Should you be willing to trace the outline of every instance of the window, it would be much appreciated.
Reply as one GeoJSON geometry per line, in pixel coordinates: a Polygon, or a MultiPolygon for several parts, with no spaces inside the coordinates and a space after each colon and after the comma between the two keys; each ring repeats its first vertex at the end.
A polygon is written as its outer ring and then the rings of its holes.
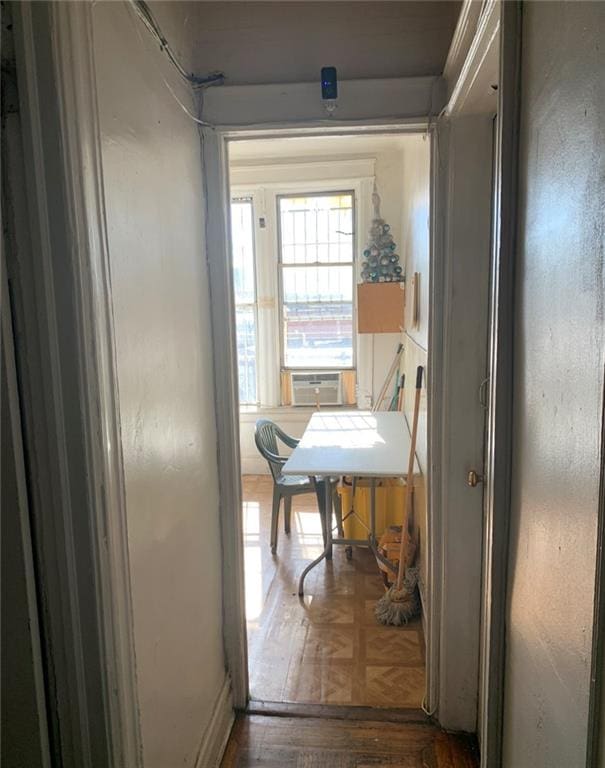
{"type": "Polygon", "coordinates": [[[239,378],[239,398],[241,404],[255,404],[259,401],[257,395],[256,336],[257,315],[256,308],[256,292],[255,279],[253,206],[251,198],[239,198],[232,201],[231,213],[233,273],[235,303],[237,347],[239,378]]]}
{"type": "Polygon", "coordinates": [[[285,368],[350,368],[354,366],[353,341],[353,272],[354,226],[353,204],[354,196],[351,191],[316,195],[278,196],[280,292],[282,331],[282,363],[285,368]]]}

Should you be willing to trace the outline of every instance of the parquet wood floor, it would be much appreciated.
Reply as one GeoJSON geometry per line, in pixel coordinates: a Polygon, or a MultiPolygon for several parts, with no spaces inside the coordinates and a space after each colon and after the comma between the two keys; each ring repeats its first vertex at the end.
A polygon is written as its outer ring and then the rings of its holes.
{"type": "Polygon", "coordinates": [[[247,476],[243,478],[247,617],[251,698],[267,701],[418,709],[421,705],[425,688],[425,657],[422,627],[419,619],[402,628],[379,626],[373,615],[374,604],[384,591],[373,557],[366,548],[355,548],[352,561],[347,561],[343,547],[335,547],[333,562],[323,562],[310,573],[305,584],[305,598],[301,602],[296,593],[297,579],[304,566],[321,552],[321,529],[314,495],[293,498],[291,536],[285,537],[281,516],[277,555],[272,557],[269,546],[272,482],[269,476],[247,476]]]}
{"type": "Polygon", "coordinates": [[[328,719],[275,717],[243,715],[236,720],[222,763],[222,768],[338,768],[477,768],[478,760],[473,741],[469,737],[447,734],[431,724],[393,723],[328,719]]]}

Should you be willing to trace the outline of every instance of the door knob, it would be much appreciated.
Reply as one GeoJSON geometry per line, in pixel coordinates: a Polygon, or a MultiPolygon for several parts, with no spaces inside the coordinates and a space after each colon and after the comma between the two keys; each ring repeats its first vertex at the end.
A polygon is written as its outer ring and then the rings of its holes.
{"type": "Polygon", "coordinates": [[[478,474],[476,471],[471,469],[468,473],[467,478],[467,485],[473,488],[477,486],[478,484],[483,482],[484,478],[483,476],[478,474]]]}

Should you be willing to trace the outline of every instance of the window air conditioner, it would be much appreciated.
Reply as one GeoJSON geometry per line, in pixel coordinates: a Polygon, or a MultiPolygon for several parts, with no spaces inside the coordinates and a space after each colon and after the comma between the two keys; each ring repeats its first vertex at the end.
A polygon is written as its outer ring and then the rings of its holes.
{"type": "Polygon", "coordinates": [[[319,405],[340,405],[342,401],[341,372],[291,372],[292,388],[292,406],[315,406],[319,401],[319,405]]]}

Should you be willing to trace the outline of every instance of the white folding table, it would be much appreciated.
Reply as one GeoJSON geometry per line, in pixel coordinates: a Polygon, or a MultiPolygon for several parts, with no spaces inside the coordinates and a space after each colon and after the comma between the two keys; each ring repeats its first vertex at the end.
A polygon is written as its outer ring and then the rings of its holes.
{"type": "Polygon", "coordinates": [[[286,475],[306,475],[318,478],[325,484],[324,509],[319,511],[325,516],[327,539],[323,553],[305,568],[299,580],[299,595],[303,594],[304,580],[308,572],[331,553],[333,544],[369,544],[376,553],[375,506],[375,482],[377,478],[407,477],[410,442],[410,435],[404,415],[400,412],[338,411],[330,412],[322,411],[313,415],[299,443],[281,470],[286,475]],[[372,479],[372,498],[370,520],[370,532],[368,541],[332,537],[332,502],[330,490],[330,478],[337,476],[366,477],[372,479]]]}

